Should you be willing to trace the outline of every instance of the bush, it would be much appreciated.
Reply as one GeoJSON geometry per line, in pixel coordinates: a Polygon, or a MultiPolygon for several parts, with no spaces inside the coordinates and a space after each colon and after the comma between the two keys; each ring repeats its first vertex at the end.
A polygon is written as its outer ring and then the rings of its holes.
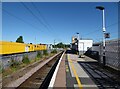
{"type": "Polygon", "coordinates": [[[29,57],[25,55],[23,58],[22,62],[26,64],[29,64],[30,62],[29,58],[27,58],[29,57]]]}
{"type": "Polygon", "coordinates": [[[47,50],[44,50],[43,53],[43,55],[48,55],[48,54],[47,50]]]}
{"type": "Polygon", "coordinates": [[[42,55],[40,51],[38,51],[37,56],[38,58],[42,58],[42,55]]]}
{"type": "Polygon", "coordinates": [[[10,67],[14,67],[15,68],[19,66],[19,62],[13,59],[12,58],[10,65],[10,67]]]}
{"type": "Polygon", "coordinates": [[[53,49],[55,50],[51,51],[51,53],[57,53],[57,50],[53,49]]]}

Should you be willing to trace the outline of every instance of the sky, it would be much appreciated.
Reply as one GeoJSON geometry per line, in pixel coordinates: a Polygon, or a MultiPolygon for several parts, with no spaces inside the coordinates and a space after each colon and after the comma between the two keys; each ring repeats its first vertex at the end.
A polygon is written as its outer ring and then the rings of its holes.
{"type": "Polygon", "coordinates": [[[118,3],[116,2],[5,2],[3,3],[2,4],[2,40],[5,41],[11,41],[15,42],[16,40],[19,36],[23,36],[23,39],[25,43],[32,43],[36,44],[41,43],[49,44],[53,44],[55,39],[56,44],[57,43],[61,42],[66,43],[71,43],[71,37],[76,35],[76,31],[80,33],[80,38],[87,39],[92,39],[95,41],[93,42],[98,42],[102,40],[103,33],[102,32],[102,11],[96,9],[95,7],[97,6],[101,6],[101,5],[105,7],[106,30],[106,32],[109,32],[111,37],[110,39],[114,39],[118,38],[118,3]]]}

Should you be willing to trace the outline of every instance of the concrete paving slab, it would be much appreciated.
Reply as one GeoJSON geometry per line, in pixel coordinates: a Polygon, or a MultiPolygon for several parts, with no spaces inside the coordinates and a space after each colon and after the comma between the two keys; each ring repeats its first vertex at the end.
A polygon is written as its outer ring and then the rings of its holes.
{"type": "Polygon", "coordinates": [[[88,62],[96,62],[98,61],[91,58],[84,55],[86,57],[82,58],[78,58],[78,60],[76,61],[83,62],[81,61],[88,62]]]}
{"type": "MultiPolygon", "coordinates": [[[[82,89],[97,89],[99,88],[95,85],[82,85],[82,89]]],[[[74,84],[75,89],[79,89],[78,85],[76,84],[74,84]]]]}

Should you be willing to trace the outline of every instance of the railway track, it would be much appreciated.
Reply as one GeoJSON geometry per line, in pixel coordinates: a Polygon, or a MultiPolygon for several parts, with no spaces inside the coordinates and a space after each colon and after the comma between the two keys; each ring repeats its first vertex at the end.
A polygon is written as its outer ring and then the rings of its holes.
{"type": "Polygon", "coordinates": [[[92,63],[84,62],[80,62],[80,64],[84,69],[91,77],[95,82],[99,88],[100,89],[120,89],[120,83],[113,78],[117,75],[112,74],[109,72],[105,70],[98,65],[98,63],[92,63]]]}
{"type": "Polygon", "coordinates": [[[59,60],[63,52],[62,52],[56,56],[50,61],[47,63],[41,68],[31,76],[19,86],[15,89],[27,89],[25,88],[29,89],[33,89],[31,88],[38,89],[43,89],[43,87],[46,88],[48,88],[48,86],[53,74],[59,60]]]}

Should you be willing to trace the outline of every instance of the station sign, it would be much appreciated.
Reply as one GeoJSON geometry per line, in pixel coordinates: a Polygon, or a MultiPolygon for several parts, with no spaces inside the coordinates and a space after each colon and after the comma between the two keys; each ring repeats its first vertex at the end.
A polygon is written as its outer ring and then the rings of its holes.
{"type": "Polygon", "coordinates": [[[110,33],[104,33],[104,37],[106,38],[110,38],[110,33]]]}

